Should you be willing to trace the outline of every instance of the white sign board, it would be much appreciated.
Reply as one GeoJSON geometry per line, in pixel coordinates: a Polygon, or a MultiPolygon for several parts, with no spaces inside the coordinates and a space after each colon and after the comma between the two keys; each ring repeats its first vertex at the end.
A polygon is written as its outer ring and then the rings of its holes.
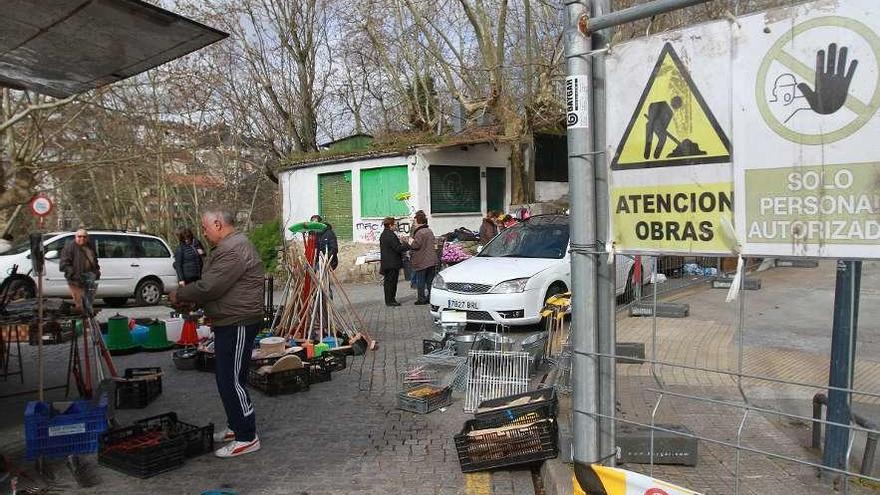
{"type": "Polygon", "coordinates": [[[843,2],[822,1],[782,10],[785,16],[761,15],[740,19],[734,86],[734,139],[751,145],[736,148],[736,226],[746,254],[847,257],[879,257],[880,233],[880,122],[876,114],[880,101],[880,20],[876,0],[850,0],[843,2]]]}
{"type": "Polygon", "coordinates": [[[644,252],[729,253],[740,248],[744,254],[851,258],[878,257],[880,240],[880,146],[873,142],[880,138],[880,35],[880,15],[875,0],[820,1],[737,18],[737,22],[720,21],[644,38],[616,47],[608,58],[607,152],[611,166],[612,236],[620,251],[644,252]]]}

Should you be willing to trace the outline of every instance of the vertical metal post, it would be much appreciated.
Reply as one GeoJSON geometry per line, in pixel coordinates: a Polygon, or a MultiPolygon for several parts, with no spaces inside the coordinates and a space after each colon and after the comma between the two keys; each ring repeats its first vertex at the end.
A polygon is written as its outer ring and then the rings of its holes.
{"type": "MultiPolygon", "coordinates": [[[[590,253],[596,250],[594,151],[590,129],[582,119],[589,115],[589,109],[577,108],[581,113],[570,120],[567,135],[570,199],[570,222],[571,242],[574,248],[572,255],[572,324],[573,358],[572,386],[573,392],[573,458],[577,473],[598,461],[597,411],[596,304],[596,255],[590,253]]],[[[585,34],[587,15],[586,0],[565,0],[566,17],[565,52],[567,63],[567,91],[577,90],[574,100],[579,106],[578,97],[582,91],[590,92],[589,77],[591,73],[590,40],[585,34]]]]}
{"type": "MultiPolygon", "coordinates": [[[[597,52],[592,57],[591,97],[593,149],[597,152],[594,157],[596,237],[607,243],[611,243],[609,203],[609,171],[606,152],[607,148],[605,123],[606,119],[605,52],[597,52]]],[[[608,356],[616,354],[616,272],[615,259],[599,258],[597,268],[597,345],[599,353],[608,356]]],[[[616,358],[599,358],[598,377],[599,444],[598,453],[604,464],[613,466],[615,462],[616,442],[614,421],[616,397],[616,358]]],[[[612,33],[611,29],[592,33],[592,50],[601,50],[607,47],[612,33]]],[[[611,11],[610,0],[591,0],[591,16],[605,15],[611,11]]],[[[634,285],[639,291],[641,283],[634,285]]]]}
{"type": "MultiPolygon", "coordinates": [[[[854,372],[854,354],[857,332],[860,284],[862,265],[862,261],[850,261],[838,260],[834,304],[831,357],[829,377],[829,386],[847,389],[852,389],[854,372]]],[[[823,457],[823,466],[839,469],[846,469],[849,428],[827,424],[823,457]]],[[[830,422],[849,425],[851,420],[851,392],[829,389],[826,419],[830,422]]]]}

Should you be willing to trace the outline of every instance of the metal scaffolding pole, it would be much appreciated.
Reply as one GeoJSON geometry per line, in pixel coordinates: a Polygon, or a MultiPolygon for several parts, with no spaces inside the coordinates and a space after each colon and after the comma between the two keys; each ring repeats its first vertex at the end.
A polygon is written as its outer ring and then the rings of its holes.
{"type": "Polygon", "coordinates": [[[592,33],[610,28],[619,25],[635,21],[680,9],[708,2],[712,0],[656,0],[614,12],[610,12],[606,15],[591,18],[587,26],[587,31],[592,33]]]}
{"type": "MultiPolygon", "coordinates": [[[[593,148],[598,153],[594,154],[596,237],[606,243],[611,242],[609,185],[606,134],[605,124],[606,120],[605,51],[596,51],[592,58],[591,96],[593,148]]],[[[607,356],[616,354],[616,304],[615,289],[616,279],[615,260],[604,256],[597,261],[597,345],[599,352],[607,356]]],[[[603,464],[613,466],[615,462],[616,443],[614,422],[616,398],[616,358],[600,358],[598,365],[598,410],[600,414],[599,427],[599,456],[603,464]]],[[[601,50],[607,47],[613,33],[609,29],[592,33],[592,50],[601,50]]],[[[592,0],[591,12],[593,16],[603,16],[611,11],[610,0],[592,0]]]]}
{"type": "Polygon", "coordinates": [[[584,34],[587,15],[586,0],[566,0],[565,52],[567,64],[566,96],[568,101],[567,136],[570,197],[570,227],[572,251],[572,330],[573,352],[572,386],[573,392],[573,458],[580,479],[593,471],[588,467],[599,461],[598,447],[596,303],[596,235],[594,157],[593,140],[589,124],[590,114],[589,106],[591,66],[590,54],[591,40],[584,34]]]}
{"type": "MultiPolygon", "coordinates": [[[[829,386],[834,388],[828,390],[827,421],[848,426],[851,422],[851,414],[852,392],[835,389],[840,388],[849,389],[853,387],[858,320],[862,261],[849,261],[839,260],[837,267],[833,320],[831,359],[829,375],[829,386]]],[[[829,424],[826,430],[823,458],[823,465],[840,470],[848,470],[847,459],[851,428],[829,424]]]]}

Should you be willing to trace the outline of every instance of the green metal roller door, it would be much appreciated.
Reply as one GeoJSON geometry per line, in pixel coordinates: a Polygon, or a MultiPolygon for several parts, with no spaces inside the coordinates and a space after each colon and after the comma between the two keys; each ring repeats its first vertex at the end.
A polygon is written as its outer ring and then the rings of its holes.
{"type": "Polygon", "coordinates": [[[325,221],[330,223],[340,240],[353,240],[353,225],[351,179],[351,171],[337,173],[324,174],[318,175],[319,187],[319,213],[325,221]]]}

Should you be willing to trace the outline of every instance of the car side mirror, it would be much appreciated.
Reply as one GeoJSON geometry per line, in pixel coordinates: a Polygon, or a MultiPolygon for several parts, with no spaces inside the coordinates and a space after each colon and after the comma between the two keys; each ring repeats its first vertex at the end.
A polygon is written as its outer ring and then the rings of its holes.
{"type": "Polygon", "coordinates": [[[44,258],[48,260],[55,259],[59,258],[59,252],[56,250],[50,250],[44,254],[44,258]]]}

